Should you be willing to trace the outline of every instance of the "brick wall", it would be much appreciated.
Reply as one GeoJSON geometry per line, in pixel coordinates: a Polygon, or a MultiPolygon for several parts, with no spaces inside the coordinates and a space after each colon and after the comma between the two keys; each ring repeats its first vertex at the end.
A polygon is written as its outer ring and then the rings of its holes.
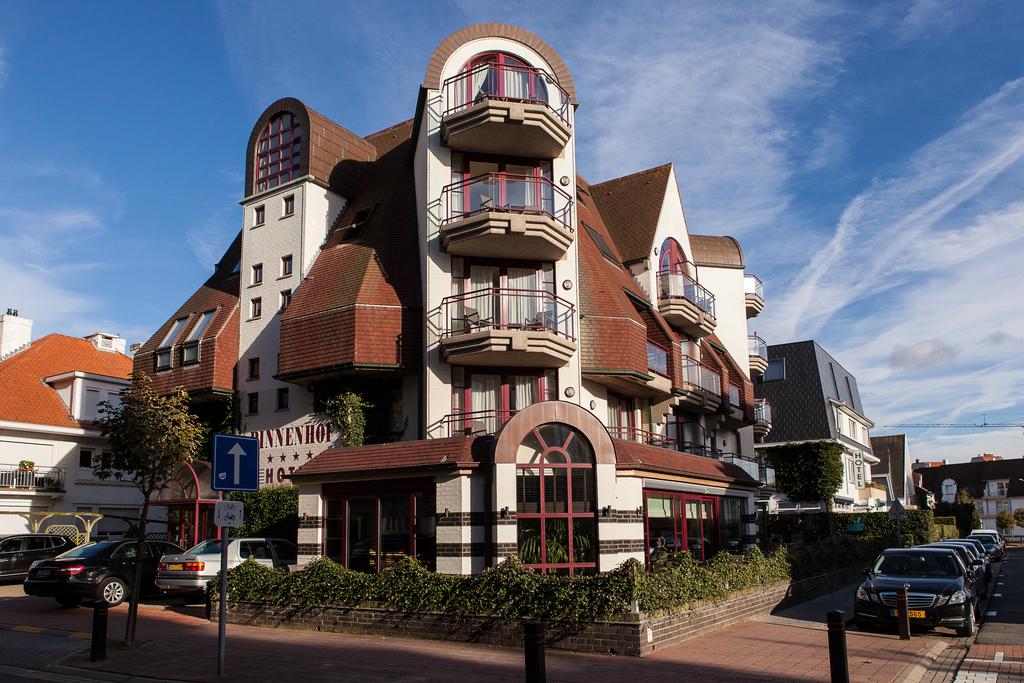
{"type": "MultiPolygon", "coordinates": [[[[659,615],[630,614],[572,629],[548,628],[546,635],[548,648],[589,653],[644,656],[670,645],[831,592],[860,578],[860,568],[852,568],[797,582],[784,582],[748,591],[717,603],[704,604],[659,615]]],[[[369,608],[313,608],[306,610],[253,603],[231,603],[228,614],[231,623],[283,628],[396,636],[518,647],[522,644],[522,624],[491,617],[465,617],[436,613],[418,613],[414,615],[385,609],[369,608]]],[[[210,611],[212,619],[216,620],[217,608],[215,601],[210,611]]]]}

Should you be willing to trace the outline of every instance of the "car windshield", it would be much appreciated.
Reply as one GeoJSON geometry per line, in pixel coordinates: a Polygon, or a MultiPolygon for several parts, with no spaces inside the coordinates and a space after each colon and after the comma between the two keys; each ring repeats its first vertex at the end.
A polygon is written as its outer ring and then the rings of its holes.
{"type": "Polygon", "coordinates": [[[881,575],[915,577],[955,577],[959,575],[956,562],[952,555],[933,553],[902,553],[898,554],[884,554],[877,560],[872,572],[881,575]]]}
{"type": "Polygon", "coordinates": [[[111,548],[109,543],[92,542],[76,547],[57,556],[59,558],[88,558],[101,556],[111,548]]]}
{"type": "Polygon", "coordinates": [[[215,539],[204,541],[186,551],[186,554],[219,554],[221,551],[221,544],[220,540],[215,539]]]}

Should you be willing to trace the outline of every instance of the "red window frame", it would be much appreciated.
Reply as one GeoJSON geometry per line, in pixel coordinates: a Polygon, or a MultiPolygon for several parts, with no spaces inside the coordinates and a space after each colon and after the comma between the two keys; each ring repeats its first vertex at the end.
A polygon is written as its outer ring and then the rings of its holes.
{"type": "Polygon", "coordinates": [[[596,572],[599,555],[596,491],[596,471],[590,479],[591,493],[589,497],[593,510],[582,512],[573,512],[573,470],[589,470],[594,472],[594,455],[592,446],[584,439],[590,458],[586,463],[573,463],[568,449],[573,438],[584,438],[574,429],[569,427],[569,435],[563,444],[547,444],[540,431],[545,425],[539,425],[531,431],[543,449],[538,463],[517,463],[517,500],[518,496],[518,479],[522,470],[536,470],[539,481],[539,513],[517,511],[517,546],[519,534],[519,521],[533,519],[539,520],[540,558],[547,560],[546,529],[548,520],[565,520],[566,530],[568,563],[549,563],[545,561],[523,565],[546,573],[566,569],[571,576],[583,569],[596,572]],[[578,519],[590,519],[594,521],[593,550],[594,562],[575,562],[573,522],[578,519]],[[566,470],[566,512],[546,512],[546,473],[555,470],[566,470]],[[559,453],[564,462],[548,462],[549,453],[559,453]]]}
{"type": "Polygon", "coordinates": [[[500,376],[500,385],[497,406],[495,410],[502,424],[523,408],[511,409],[511,390],[510,377],[514,375],[529,375],[536,379],[536,388],[539,401],[558,400],[557,372],[549,369],[477,367],[452,367],[452,394],[451,405],[452,429],[456,432],[471,428],[470,424],[474,415],[472,408],[472,374],[500,376]],[[466,416],[460,429],[455,419],[461,415],[466,416]],[[549,382],[549,374],[553,376],[554,382],[549,382]],[[461,395],[462,407],[459,407],[458,402],[461,395]]]}
{"type": "MultiPolygon", "coordinates": [[[[526,158],[512,158],[481,154],[461,154],[461,164],[453,164],[453,183],[467,183],[476,176],[472,175],[470,169],[473,161],[498,165],[498,170],[490,173],[499,177],[497,205],[503,207],[508,205],[508,179],[525,177],[521,174],[509,173],[507,169],[509,165],[531,167],[531,173],[525,176],[532,179],[533,209],[542,210],[548,204],[553,205],[553,199],[545,197],[545,185],[542,180],[553,181],[553,168],[550,160],[526,158]]],[[[463,215],[470,215],[477,210],[472,204],[472,192],[462,189],[463,215]]]]}
{"type": "Polygon", "coordinates": [[[270,119],[258,138],[254,163],[254,191],[257,193],[272,189],[292,180],[298,176],[302,158],[302,133],[300,119],[290,112],[281,112],[270,119]]]}
{"type": "Polygon", "coordinates": [[[474,91],[472,76],[464,79],[465,101],[470,103],[487,98],[514,99],[518,101],[536,102],[541,101],[546,102],[546,96],[543,100],[538,97],[537,80],[539,76],[537,70],[518,58],[506,53],[494,51],[477,55],[463,67],[462,73],[468,72],[485,64],[493,64],[485,79],[493,78],[496,82],[496,87],[482,88],[483,92],[478,96],[474,91]],[[504,74],[506,68],[518,72],[522,71],[529,75],[527,97],[508,98],[505,91],[506,81],[504,74]]]}
{"type": "Polygon", "coordinates": [[[679,492],[644,488],[644,500],[645,557],[649,569],[652,563],[651,550],[652,546],[648,500],[651,495],[670,497],[672,502],[673,535],[676,548],[689,549],[688,529],[685,505],[689,502],[696,502],[700,511],[702,536],[711,538],[715,544],[712,552],[708,553],[703,543],[701,545],[701,556],[694,556],[699,561],[705,561],[722,548],[719,527],[720,516],[719,505],[720,497],[691,494],[679,492]],[[710,503],[712,511],[711,534],[706,533],[703,512],[703,503],[710,503]]]}
{"type": "Polygon", "coordinates": [[[677,240],[670,237],[665,239],[662,245],[659,261],[659,272],[664,273],[666,272],[687,274],[687,260],[685,254],[677,240]]]}

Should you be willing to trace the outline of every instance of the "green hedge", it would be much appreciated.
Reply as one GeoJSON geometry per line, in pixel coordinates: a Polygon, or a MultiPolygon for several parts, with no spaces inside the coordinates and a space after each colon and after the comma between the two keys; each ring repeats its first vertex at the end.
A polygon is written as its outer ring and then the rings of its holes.
{"type": "MultiPolygon", "coordinates": [[[[837,540],[855,539],[873,542],[877,539],[883,539],[890,545],[896,545],[896,522],[885,512],[863,513],[834,513],[822,512],[787,515],[775,515],[770,518],[769,527],[770,534],[779,538],[784,542],[791,542],[798,536],[803,543],[833,542],[837,540]],[[850,531],[851,526],[857,527],[858,521],[863,527],[863,531],[850,531]]],[[[900,531],[905,537],[909,535],[909,542],[905,541],[904,545],[913,545],[931,542],[936,534],[934,517],[931,510],[907,510],[907,519],[900,524],[900,531]]]]}
{"type": "Polygon", "coordinates": [[[934,516],[933,520],[936,525],[950,525],[955,526],[957,525],[957,521],[955,516],[934,516]]]}
{"type": "Polygon", "coordinates": [[[960,536],[959,528],[955,524],[940,524],[936,523],[934,527],[932,538],[933,541],[937,541],[952,538],[959,538],[960,536]]]}

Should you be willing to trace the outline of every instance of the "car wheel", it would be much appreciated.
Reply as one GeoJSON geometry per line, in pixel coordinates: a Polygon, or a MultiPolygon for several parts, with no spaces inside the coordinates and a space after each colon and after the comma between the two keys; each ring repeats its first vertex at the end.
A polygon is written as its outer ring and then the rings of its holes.
{"type": "Polygon", "coordinates": [[[115,578],[109,578],[102,582],[98,590],[98,599],[109,607],[114,607],[122,603],[127,596],[127,586],[121,579],[115,578]]]}
{"type": "Polygon", "coordinates": [[[80,603],[80,599],[75,597],[60,597],[55,598],[62,608],[68,609],[75,608],[79,607],[80,603]]]}
{"type": "Polygon", "coordinates": [[[957,634],[961,637],[970,637],[974,635],[976,626],[975,615],[975,610],[970,606],[966,620],[963,626],[957,628],[957,634]]]}

